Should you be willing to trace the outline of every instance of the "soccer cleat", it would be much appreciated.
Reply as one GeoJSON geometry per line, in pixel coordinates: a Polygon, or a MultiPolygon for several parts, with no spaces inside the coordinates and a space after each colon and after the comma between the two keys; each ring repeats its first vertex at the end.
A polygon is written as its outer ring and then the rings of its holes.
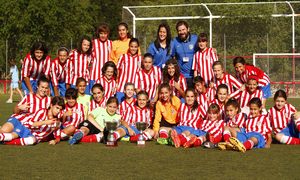
{"type": "Polygon", "coordinates": [[[229,142],[221,142],[217,144],[217,145],[220,150],[236,150],[236,148],[229,142]]]}
{"type": "Polygon", "coordinates": [[[129,142],[130,140],[130,136],[124,136],[126,137],[122,137],[120,140],[120,141],[129,142]]]}
{"type": "Polygon", "coordinates": [[[245,153],[246,152],[246,148],[244,146],[237,138],[231,137],[230,136],[229,141],[238,151],[245,153]]]}
{"type": "Polygon", "coordinates": [[[198,137],[192,137],[189,141],[185,142],[183,146],[184,148],[188,148],[192,147],[195,142],[196,142],[197,138],[198,137]]]}
{"type": "Polygon", "coordinates": [[[9,99],[5,102],[8,103],[13,103],[12,99],[9,99]]]}
{"type": "Polygon", "coordinates": [[[212,149],[218,147],[217,144],[215,144],[209,141],[207,141],[203,143],[203,146],[207,148],[212,149]]]}
{"type": "Polygon", "coordinates": [[[225,142],[222,142],[218,143],[218,148],[221,150],[226,150],[227,149],[227,145],[226,147],[227,143],[225,142]]]}
{"type": "Polygon", "coordinates": [[[175,147],[178,148],[179,148],[181,144],[180,139],[178,135],[176,130],[173,129],[171,132],[171,137],[175,147]]]}
{"type": "Polygon", "coordinates": [[[75,133],[72,138],[67,142],[71,145],[77,144],[82,138],[83,136],[83,133],[81,132],[77,132],[79,133],[75,133]]]}
{"type": "Polygon", "coordinates": [[[229,142],[227,142],[226,147],[227,150],[237,150],[235,151],[239,150],[233,145],[229,142]]]}
{"type": "Polygon", "coordinates": [[[158,144],[163,145],[168,145],[169,144],[169,140],[166,138],[157,138],[157,140],[156,140],[158,144]]]}

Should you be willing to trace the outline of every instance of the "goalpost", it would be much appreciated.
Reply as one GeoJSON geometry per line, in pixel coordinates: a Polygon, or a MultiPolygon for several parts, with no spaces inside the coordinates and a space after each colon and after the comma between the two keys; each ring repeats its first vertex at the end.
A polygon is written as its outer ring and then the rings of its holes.
{"type": "Polygon", "coordinates": [[[271,80],[272,90],[275,91],[279,89],[285,89],[288,94],[294,96],[300,96],[300,90],[299,92],[300,82],[300,78],[299,73],[295,73],[300,71],[300,53],[253,53],[253,62],[252,60],[253,65],[257,66],[266,72],[269,76],[271,80]]]}
{"type": "MultiPolygon", "coordinates": [[[[209,37],[209,44],[211,48],[213,45],[213,34],[216,28],[213,23],[220,19],[242,17],[240,18],[249,17],[261,18],[269,16],[275,18],[286,17],[291,19],[291,26],[292,34],[291,43],[294,49],[295,47],[295,17],[300,16],[300,13],[295,12],[295,8],[298,8],[300,1],[279,1],[275,2],[249,2],[227,3],[210,3],[186,4],[166,5],[132,6],[123,6],[123,10],[122,17],[123,21],[130,21],[131,23],[133,37],[137,37],[138,31],[142,31],[144,29],[139,29],[137,23],[146,23],[153,21],[159,21],[166,20],[164,21],[181,20],[202,20],[208,21],[208,30],[207,30],[209,37]],[[276,10],[276,6],[286,6],[285,11],[273,12],[266,14],[262,13],[255,14],[251,14],[251,11],[247,12],[246,14],[238,15],[234,13],[228,13],[231,8],[235,8],[239,6],[243,6],[256,9],[266,6],[269,9],[272,5],[276,10]],[[158,9],[164,10],[158,14],[154,12],[158,9]],[[192,9],[197,9],[199,10],[191,13],[192,9]],[[183,13],[179,10],[184,9],[186,10],[183,13]],[[220,11],[220,9],[224,9],[224,11],[220,11]]],[[[294,50],[291,52],[295,52],[294,50]]]]}

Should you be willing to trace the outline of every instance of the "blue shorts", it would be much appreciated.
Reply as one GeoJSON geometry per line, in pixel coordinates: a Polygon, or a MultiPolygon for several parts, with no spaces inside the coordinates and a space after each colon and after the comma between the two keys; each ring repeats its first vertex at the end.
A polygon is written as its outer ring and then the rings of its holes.
{"type": "Polygon", "coordinates": [[[264,148],[265,146],[265,140],[264,138],[260,133],[256,132],[250,132],[246,133],[244,128],[241,128],[241,132],[237,132],[237,139],[242,143],[246,142],[246,141],[252,137],[256,138],[258,140],[258,144],[253,147],[257,148],[264,148]]]}
{"type": "Polygon", "coordinates": [[[297,129],[294,122],[292,121],[291,121],[286,128],[285,128],[278,133],[283,134],[286,136],[298,138],[300,138],[300,134],[297,129]]]}
{"type": "Polygon", "coordinates": [[[263,93],[263,98],[266,99],[272,96],[270,85],[270,83],[265,86],[261,87],[261,89],[263,93]]]}
{"type": "Polygon", "coordinates": [[[188,131],[192,134],[197,136],[201,136],[206,135],[206,132],[202,131],[203,130],[198,130],[188,126],[177,126],[172,129],[175,129],[178,134],[180,134],[185,131],[188,131]]]}
{"type": "Polygon", "coordinates": [[[13,117],[10,117],[7,122],[11,123],[14,127],[13,132],[15,132],[20,138],[24,138],[28,137],[33,136],[29,129],[22,125],[22,123],[17,119],[13,117]]]}
{"type": "MultiPolygon", "coordinates": [[[[136,135],[140,134],[140,131],[134,126],[129,126],[135,133],[136,135]]],[[[129,136],[129,134],[128,130],[125,126],[122,125],[118,127],[121,128],[125,130],[127,136],[129,136]]]]}
{"type": "Polygon", "coordinates": [[[17,81],[15,82],[12,81],[11,84],[11,88],[14,89],[15,89],[19,87],[19,85],[17,81]]]}
{"type": "MultiPolygon", "coordinates": [[[[60,84],[59,82],[57,87],[59,92],[59,96],[65,97],[63,96],[65,96],[66,88],[66,83],[65,82],[61,82],[60,84]]],[[[51,96],[54,96],[54,91],[53,84],[51,81],[50,86],[51,96]]]]}
{"type": "MultiPolygon", "coordinates": [[[[24,80],[22,80],[21,86],[23,90],[25,95],[28,95],[29,93],[29,91],[26,85],[24,80]]],[[[30,80],[30,83],[32,87],[33,92],[36,93],[37,89],[37,80],[30,80]]]]}
{"type": "MultiPolygon", "coordinates": [[[[89,85],[89,87],[90,91],[92,91],[92,88],[95,83],[95,80],[90,80],[89,85]]],[[[91,93],[92,96],[92,92],[89,93],[91,93]]]]}
{"type": "Polygon", "coordinates": [[[121,92],[117,92],[116,95],[115,95],[118,100],[119,104],[123,101],[125,100],[125,93],[121,92]]]}

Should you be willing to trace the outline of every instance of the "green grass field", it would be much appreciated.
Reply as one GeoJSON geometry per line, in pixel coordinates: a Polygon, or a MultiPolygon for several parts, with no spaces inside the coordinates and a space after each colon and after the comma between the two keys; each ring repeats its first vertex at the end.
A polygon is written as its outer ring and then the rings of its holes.
{"type": "MultiPolygon", "coordinates": [[[[158,145],[154,142],[147,142],[146,147],[137,147],[136,144],[120,142],[118,147],[114,148],[109,148],[101,144],[80,144],[72,146],[68,145],[67,142],[62,142],[55,146],[51,146],[46,143],[42,143],[34,146],[20,147],[22,146],[9,146],[1,145],[0,148],[1,153],[0,158],[0,179],[104,179],[122,179],[126,178],[133,179],[298,179],[300,167],[300,146],[291,146],[276,144],[272,144],[271,149],[257,149],[246,152],[245,154],[231,151],[221,151],[214,149],[193,148],[187,149],[158,145]]],[[[7,95],[0,95],[0,124],[3,124],[12,112],[12,107],[17,103],[11,104],[6,104],[7,95]]],[[[300,103],[300,99],[292,99],[288,100],[299,109],[300,103]]],[[[267,106],[271,106],[272,102],[270,99],[267,106]]]]}

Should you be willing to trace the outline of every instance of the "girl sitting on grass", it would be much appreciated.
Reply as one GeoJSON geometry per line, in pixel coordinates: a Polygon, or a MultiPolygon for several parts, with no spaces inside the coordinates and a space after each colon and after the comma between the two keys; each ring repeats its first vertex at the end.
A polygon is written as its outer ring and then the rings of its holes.
{"type": "MultiPolygon", "coordinates": [[[[118,102],[117,98],[113,97],[110,97],[107,102],[106,104],[106,108],[100,107],[95,108],[97,109],[92,110],[88,116],[88,120],[83,121],[79,126],[79,129],[69,141],[70,146],[71,145],[76,144],[79,142],[99,142],[103,139],[104,135],[104,131],[106,131],[105,126],[106,126],[105,122],[119,122],[121,118],[121,116],[116,113],[118,108],[118,102]]],[[[104,142],[106,141],[105,139],[104,142]]]]}
{"type": "Polygon", "coordinates": [[[298,144],[300,144],[300,114],[298,113],[297,112],[295,107],[287,102],[287,96],[284,90],[279,90],[275,93],[274,98],[274,106],[270,109],[268,114],[270,119],[271,124],[273,131],[275,134],[275,139],[279,142],[283,144],[293,145],[298,144]]]}
{"type": "Polygon", "coordinates": [[[114,134],[115,139],[118,139],[125,136],[130,136],[130,141],[135,143],[138,139],[140,135],[140,131],[137,129],[136,124],[138,122],[143,122],[147,124],[146,128],[143,132],[142,136],[143,136],[145,140],[151,140],[154,135],[154,131],[148,127],[152,124],[152,120],[153,114],[149,106],[149,97],[146,91],[141,91],[137,93],[137,98],[136,105],[132,108],[128,108],[122,118],[120,127],[118,127],[114,134]]]}

